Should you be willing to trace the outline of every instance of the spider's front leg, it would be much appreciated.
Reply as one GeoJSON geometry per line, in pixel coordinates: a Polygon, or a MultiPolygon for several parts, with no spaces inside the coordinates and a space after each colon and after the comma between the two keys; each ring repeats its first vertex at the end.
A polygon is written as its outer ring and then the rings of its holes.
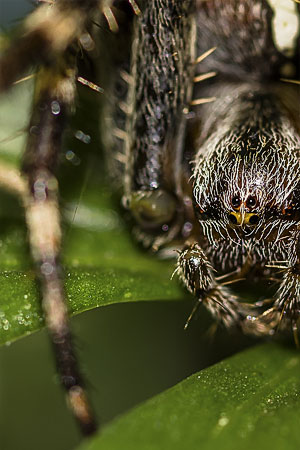
{"type": "Polygon", "coordinates": [[[126,157],[127,165],[124,183],[125,187],[124,203],[131,211],[141,230],[140,238],[146,246],[150,245],[157,250],[162,243],[171,241],[178,232],[184,215],[180,206],[182,195],[182,155],[186,121],[185,114],[191,95],[195,39],[195,31],[193,14],[194,2],[190,0],[180,1],[152,0],[147,3],[142,15],[136,21],[132,52],[131,71],[131,82],[129,88],[126,133],[126,157]]]}
{"type": "Polygon", "coordinates": [[[239,302],[237,297],[232,294],[229,289],[219,283],[215,276],[215,270],[198,243],[193,243],[181,252],[178,258],[177,267],[176,271],[180,279],[189,291],[197,298],[197,302],[187,321],[186,328],[197,307],[202,303],[211,313],[216,320],[224,325],[228,328],[236,326],[243,329],[245,317],[251,312],[248,306],[239,302]]]}

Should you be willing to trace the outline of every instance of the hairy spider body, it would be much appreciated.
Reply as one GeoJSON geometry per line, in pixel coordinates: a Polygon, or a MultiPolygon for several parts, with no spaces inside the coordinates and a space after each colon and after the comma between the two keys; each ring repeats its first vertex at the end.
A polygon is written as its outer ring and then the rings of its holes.
{"type": "Polygon", "coordinates": [[[193,292],[228,326],[237,325],[247,332],[258,334],[272,333],[283,316],[295,326],[298,317],[297,292],[298,277],[296,273],[299,211],[299,90],[285,86],[279,81],[282,68],[289,63],[294,67],[294,74],[299,68],[299,53],[295,50],[290,59],[278,50],[273,40],[272,21],[272,11],[266,2],[200,2],[198,20],[199,35],[203,29],[203,41],[199,39],[199,48],[207,44],[208,35],[213,46],[223,43],[203,64],[206,70],[219,70],[218,75],[210,85],[200,91],[206,97],[214,95],[216,100],[203,106],[199,123],[200,132],[196,142],[193,170],[193,199],[196,216],[203,230],[193,247],[193,264],[190,268],[186,256],[179,258],[179,273],[185,284],[193,292]],[[240,304],[229,291],[216,282],[216,277],[209,271],[209,281],[205,276],[199,287],[199,272],[195,264],[198,258],[202,263],[203,253],[215,270],[221,274],[236,271],[244,276],[247,271],[258,267],[263,274],[269,273],[269,264],[276,265],[276,261],[285,261],[286,268],[281,287],[273,304],[263,315],[240,304]],[[251,36],[249,45],[242,41],[251,36]],[[227,30],[234,21],[230,35],[227,30]]]}
{"type": "Polygon", "coordinates": [[[154,2],[148,2],[135,26],[127,102],[127,117],[123,136],[116,134],[124,139],[123,154],[117,157],[117,164],[123,161],[124,196],[123,202],[131,211],[136,222],[135,233],[145,246],[158,250],[169,245],[175,238],[181,241],[183,249],[178,259],[177,272],[184,285],[227,327],[238,326],[248,333],[259,334],[272,334],[283,317],[285,325],[291,323],[295,330],[298,317],[298,260],[297,251],[299,212],[299,147],[299,91],[296,86],[284,85],[280,78],[287,68],[297,77],[299,69],[299,52],[295,49],[283,52],[275,45],[273,25],[274,14],[268,2],[210,0],[198,2],[172,2],[162,7],[154,2]],[[235,272],[235,279],[242,278],[246,272],[260,271],[261,276],[271,275],[270,265],[276,266],[283,261],[286,268],[281,286],[270,308],[266,311],[258,305],[245,305],[218,281],[218,277],[235,272]],[[194,53],[203,54],[210,48],[214,51],[196,66],[194,53]],[[196,85],[192,92],[193,81],[203,81],[196,85]],[[190,104],[200,107],[191,112],[190,104]],[[146,44],[150,52],[143,56],[146,44]]]}
{"type": "MultiPolygon", "coordinates": [[[[276,261],[290,261],[290,265],[296,262],[295,250],[297,230],[299,193],[299,138],[293,123],[275,94],[270,90],[255,84],[232,85],[221,86],[221,91],[226,93],[226,97],[221,97],[216,89],[217,100],[211,105],[205,107],[205,116],[209,118],[206,122],[199,140],[201,146],[196,156],[193,178],[196,215],[203,230],[198,242],[214,268],[221,274],[237,270],[245,275],[245,269],[259,268],[262,274],[270,274],[269,264],[276,266],[276,261]],[[221,125],[225,113],[226,115],[223,126],[221,125]]],[[[266,326],[264,332],[259,317],[254,317],[258,312],[251,312],[241,305],[237,305],[226,289],[222,303],[232,301],[232,308],[237,311],[241,310],[242,315],[238,320],[239,325],[246,331],[255,333],[272,332],[274,328],[266,326]]],[[[226,325],[234,324],[236,319],[234,311],[230,316],[224,310],[226,325]]],[[[281,312],[282,304],[278,303],[278,312],[281,312]]],[[[286,305],[286,314],[291,305],[286,305]]]]}
{"type": "MultiPolygon", "coordinates": [[[[25,21],[22,35],[4,54],[0,62],[0,91],[7,90],[29,65],[39,63],[36,90],[21,178],[16,173],[12,183],[0,173],[0,183],[20,195],[24,203],[32,253],[41,283],[42,304],[56,356],[57,366],[73,412],[84,434],[94,432],[95,424],[75,358],[64,299],[64,291],[59,260],[60,230],[55,172],[65,123],[74,106],[78,50],[92,54],[95,47],[93,20],[104,12],[111,29],[124,28],[126,38],[112,38],[125,55],[114,58],[114,68],[108,84],[118,99],[117,106],[108,101],[104,111],[103,140],[107,151],[110,170],[122,192],[123,205],[133,214],[135,235],[147,247],[159,252],[174,246],[180,250],[176,271],[186,288],[196,296],[198,306],[201,302],[227,327],[239,326],[244,332],[259,335],[272,334],[281,320],[296,332],[299,315],[300,272],[299,249],[300,180],[299,93],[297,86],[280,81],[281,76],[299,77],[299,29],[287,53],[278,47],[273,25],[275,14],[267,0],[158,0],[136,1],[58,0],[51,6],[42,5],[25,21]],[[263,302],[252,306],[242,303],[221,281],[225,278],[232,282],[255,270],[265,277],[279,261],[284,261],[282,283],[268,310],[263,302]],[[127,25],[129,3],[138,17],[133,18],[131,43],[131,25],[127,25]]],[[[100,67],[104,79],[106,68],[100,67]]],[[[98,88],[85,79],[85,84],[98,88]]]]}

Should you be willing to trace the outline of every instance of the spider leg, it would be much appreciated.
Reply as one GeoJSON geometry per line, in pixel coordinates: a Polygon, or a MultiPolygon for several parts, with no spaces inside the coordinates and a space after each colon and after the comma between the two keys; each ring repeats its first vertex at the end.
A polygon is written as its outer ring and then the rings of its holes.
{"type": "Polygon", "coordinates": [[[300,246],[299,244],[300,240],[299,231],[298,229],[291,242],[289,259],[293,263],[288,267],[284,266],[283,278],[275,297],[271,301],[271,307],[259,315],[251,314],[251,319],[245,322],[245,331],[249,333],[258,335],[271,334],[280,329],[286,329],[291,328],[296,346],[299,347],[298,328],[300,313],[300,246]]]}
{"type": "Polygon", "coordinates": [[[136,18],[133,42],[128,102],[128,110],[125,139],[126,155],[126,164],[124,185],[125,191],[123,202],[131,211],[141,230],[141,238],[146,246],[146,235],[151,236],[149,243],[156,250],[163,241],[168,242],[178,233],[177,223],[182,217],[179,200],[183,198],[181,164],[186,123],[187,106],[190,102],[194,67],[195,28],[193,18],[193,1],[170,2],[165,0],[152,0],[147,2],[142,14],[136,18]],[[161,239],[154,239],[158,235],[165,236],[161,239]]]}
{"type": "Polygon", "coordinates": [[[25,213],[32,256],[35,263],[40,283],[42,302],[46,325],[54,348],[56,363],[61,382],[67,393],[67,400],[83,434],[88,435],[95,431],[96,426],[78,366],[73,346],[65,297],[62,269],[59,258],[61,239],[60,217],[58,199],[58,185],[55,175],[65,123],[74,105],[76,72],[75,67],[76,55],[71,49],[53,64],[41,67],[37,75],[36,80],[33,110],[30,122],[27,144],[23,160],[22,171],[27,184],[27,194],[24,199],[25,213]]]}
{"type": "Polygon", "coordinates": [[[193,243],[182,251],[178,257],[177,268],[177,274],[188,290],[197,298],[197,302],[186,323],[186,328],[198,306],[202,303],[211,313],[216,319],[228,328],[236,326],[244,329],[245,320],[249,315],[254,313],[252,308],[246,304],[240,303],[237,297],[232,294],[228,289],[218,282],[214,274],[214,269],[198,243],[193,243]]]}
{"type": "Polygon", "coordinates": [[[296,239],[297,241],[297,245],[295,245],[295,253],[293,257],[295,264],[287,269],[284,274],[282,282],[279,288],[274,302],[274,306],[280,315],[280,319],[279,322],[283,323],[283,327],[291,326],[296,346],[299,347],[298,330],[298,325],[300,313],[300,282],[299,245],[299,235],[296,239]]]}

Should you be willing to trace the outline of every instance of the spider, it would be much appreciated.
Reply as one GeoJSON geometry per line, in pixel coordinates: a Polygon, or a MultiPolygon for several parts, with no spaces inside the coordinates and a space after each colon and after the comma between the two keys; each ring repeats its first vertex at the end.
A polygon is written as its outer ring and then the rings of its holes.
{"type": "MultiPolygon", "coordinates": [[[[58,187],[55,175],[65,125],[74,107],[77,80],[95,90],[102,91],[97,84],[78,76],[77,61],[82,52],[92,55],[96,46],[102,56],[100,62],[100,78],[112,95],[104,107],[102,133],[109,169],[116,186],[122,190],[122,204],[132,215],[134,234],[144,246],[167,256],[175,247],[179,253],[175,271],[185,286],[197,299],[187,325],[200,303],[207,307],[216,320],[229,328],[236,327],[249,334],[271,336],[279,326],[292,329],[297,343],[297,324],[299,316],[299,252],[300,178],[299,93],[299,25],[282,41],[275,28],[283,12],[273,1],[259,0],[84,0],[57,0],[42,4],[25,20],[20,34],[3,54],[0,61],[0,91],[6,91],[31,65],[36,65],[34,102],[21,176],[0,166],[0,184],[20,196],[24,205],[30,245],[41,287],[42,304],[62,384],[66,390],[71,409],[84,435],[94,433],[96,426],[72,345],[59,258],[61,235],[58,202],[58,187]],[[244,303],[226,286],[247,276],[253,279],[280,275],[281,284],[274,298],[251,305],[244,303]],[[112,32],[107,50],[101,41],[101,29],[106,19],[112,32]],[[101,63],[108,59],[114,68],[108,77],[101,63]],[[118,56],[111,56],[113,46],[118,56]]],[[[291,8],[299,15],[299,7],[291,1],[291,8]]]]}

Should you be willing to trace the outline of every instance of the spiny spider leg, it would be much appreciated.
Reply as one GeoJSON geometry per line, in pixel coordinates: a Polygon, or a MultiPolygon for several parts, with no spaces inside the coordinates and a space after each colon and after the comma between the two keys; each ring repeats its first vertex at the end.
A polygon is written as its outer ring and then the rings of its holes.
{"type": "MultiPolygon", "coordinates": [[[[218,282],[214,274],[214,269],[198,243],[194,243],[182,251],[178,258],[177,267],[177,274],[186,287],[198,300],[197,305],[203,303],[212,314],[218,321],[223,323],[226,327],[239,326],[243,329],[244,320],[247,315],[254,312],[248,306],[239,302],[237,298],[225,287],[218,282]]],[[[187,321],[185,328],[186,328],[196,310],[195,306],[187,321]]]]}
{"type": "MultiPolygon", "coordinates": [[[[278,327],[281,323],[282,319],[285,319],[284,323],[285,327],[290,325],[293,333],[296,346],[299,347],[298,331],[299,327],[300,295],[300,247],[299,242],[300,238],[298,230],[294,237],[294,241],[290,248],[290,258],[293,263],[290,267],[286,268],[284,273],[282,282],[278,290],[274,305],[277,311],[281,312],[278,322],[278,327]]],[[[272,311],[270,311],[271,316],[272,311]]]]}
{"type": "MultiPolygon", "coordinates": [[[[64,125],[73,103],[76,70],[70,66],[65,66],[65,59],[61,59],[62,64],[56,67],[52,66],[42,68],[37,75],[35,99],[30,125],[30,129],[23,164],[23,176],[17,171],[1,163],[0,168],[0,186],[5,189],[20,197],[24,206],[31,250],[36,265],[42,292],[42,306],[44,311],[46,324],[53,344],[57,367],[63,387],[66,389],[68,402],[75,417],[84,435],[88,435],[95,431],[96,427],[77,362],[73,347],[64,292],[62,270],[59,260],[61,233],[58,199],[58,185],[54,174],[58,159],[64,125]],[[52,75],[56,81],[54,84],[52,75]]],[[[70,59],[74,64],[74,54],[70,59]]]]}
{"type": "Polygon", "coordinates": [[[37,75],[33,108],[26,149],[24,154],[22,171],[27,180],[29,193],[25,206],[25,212],[31,250],[32,255],[37,268],[42,294],[42,305],[44,312],[46,325],[54,348],[56,363],[61,382],[67,393],[68,402],[83,434],[88,435],[95,431],[96,427],[77,362],[73,347],[64,290],[62,270],[59,259],[61,239],[61,233],[58,197],[58,185],[55,175],[65,123],[74,104],[76,72],[75,67],[75,53],[71,49],[53,64],[41,67],[37,75]]]}
{"type": "Polygon", "coordinates": [[[35,63],[41,64],[36,74],[34,102],[22,171],[26,182],[15,173],[10,173],[0,169],[0,184],[22,196],[23,201],[32,256],[36,265],[41,287],[42,303],[46,323],[54,349],[57,367],[63,387],[67,392],[68,402],[83,434],[88,435],[97,430],[92,410],[88,400],[73,348],[63,283],[62,270],[59,259],[61,236],[60,218],[58,200],[58,185],[55,175],[65,124],[74,107],[76,87],[76,59],[78,48],[77,40],[84,31],[92,14],[102,5],[102,1],[90,0],[82,1],[58,0],[53,6],[42,5],[26,19],[23,26],[23,31],[2,56],[0,62],[0,92],[8,89],[17,78],[30,66],[35,63]]]}
{"type": "Polygon", "coordinates": [[[151,245],[156,251],[162,243],[171,241],[179,230],[178,224],[183,216],[178,199],[182,196],[182,177],[181,164],[186,123],[186,115],[185,110],[191,99],[191,90],[193,77],[195,53],[195,25],[192,18],[194,2],[190,0],[171,2],[164,0],[154,0],[146,3],[143,13],[136,20],[133,42],[128,107],[126,131],[126,166],[124,203],[130,209],[140,228],[140,237],[146,246],[151,245]]]}

